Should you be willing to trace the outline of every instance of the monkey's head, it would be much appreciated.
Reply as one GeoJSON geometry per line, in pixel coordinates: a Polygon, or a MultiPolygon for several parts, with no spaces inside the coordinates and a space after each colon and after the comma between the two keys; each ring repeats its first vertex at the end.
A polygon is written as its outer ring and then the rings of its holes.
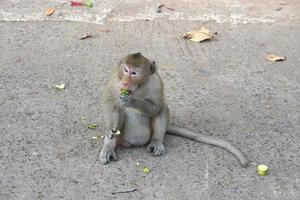
{"type": "Polygon", "coordinates": [[[120,62],[118,67],[118,71],[119,79],[120,79],[119,86],[120,90],[124,90],[124,89],[130,92],[131,93],[135,91],[135,90],[146,82],[147,82],[150,76],[155,73],[156,69],[155,61],[152,62],[141,54],[142,53],[133,53],[135,54],[130,54],[123,58],[120,62]]]}

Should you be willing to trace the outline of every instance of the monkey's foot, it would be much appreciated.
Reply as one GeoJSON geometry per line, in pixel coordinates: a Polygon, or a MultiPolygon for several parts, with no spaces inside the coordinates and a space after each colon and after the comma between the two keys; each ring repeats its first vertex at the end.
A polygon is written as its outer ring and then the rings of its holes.
{"type": "Polygon", "coordinates": [[[165,150],[164,146],[162,142],[154,141],[155,142],[151,142],[147,147],[147,152],[151,153],[155,156],[159,156],[163,154],[164,154],[165,150]]]}
{"type": "Polygon", "coordinates": [[[106,152],[101,151],[99,156],[99,160],[100,164],[107,164],[111,161],[117,161],[118,159],[118,158],[115,152],[114,151],[110,151],[106,152]]]}

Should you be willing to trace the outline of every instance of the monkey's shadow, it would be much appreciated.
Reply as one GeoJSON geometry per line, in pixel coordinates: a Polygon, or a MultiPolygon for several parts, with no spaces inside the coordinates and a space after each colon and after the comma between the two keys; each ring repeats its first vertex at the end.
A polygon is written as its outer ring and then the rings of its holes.
{"type": "MultiPolygon", "coordinates": [[[[153,156],[152,153],[147,152],[147,145],[143,146],[133,147],[125,147],[119,146],[116,148],[116,152],[120,160],[122,160],[131,157],[131,158],[138,157],[149,157],[147,156],[154,157],[162,157],[167,153],[167,149],[164,154],[160,156],[153,156]]],[[[169,146],[167,145],[166,145],[164,146],[169,146]]]]}
{"type": "Polygon", "coordinates": [[[117,162],[125,162],[125,163],[129,162],[150,161],[165,159],[165,158],[170,156],[169,153],[173,154],[172,153],[172,151],[176,151],[176,152],[180,150],[185,149],[191,145],[194,141],[190,140],[186,140],[183,138],[166,135],[165,138],[164,142],[165,150],[164,154],[160,156],[155,156],[151,153],[147,152],[147,145],[143,146],[131,147],[127,147],[117,146],[116,151],[117,155],[119,159],[117,162]],[[184,143],[184,147],[180,147],[178,143],[184,143]]]}

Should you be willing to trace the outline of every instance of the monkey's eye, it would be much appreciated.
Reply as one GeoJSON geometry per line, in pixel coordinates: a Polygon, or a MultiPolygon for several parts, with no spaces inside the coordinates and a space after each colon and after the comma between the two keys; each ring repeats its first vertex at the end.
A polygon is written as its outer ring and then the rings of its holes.
{"type": "Polygon", "coordinates": [[[124,69],[125,73],[128,73],[128,69],[126,68],[124,69]]]}
{"type": "Polygon", "coordinates": [[[132,72],[129,74],[133,77],[137,77],[138,75],[138,73],[136,72],[132,72]]]}

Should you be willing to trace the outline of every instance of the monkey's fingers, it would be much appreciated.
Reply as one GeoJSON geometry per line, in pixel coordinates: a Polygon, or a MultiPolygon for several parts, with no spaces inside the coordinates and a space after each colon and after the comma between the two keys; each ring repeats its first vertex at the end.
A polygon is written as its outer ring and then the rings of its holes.
{"type": "Polygon", "coordinates": [[[147,150],[147,152],[152,153],[153,156],[162,156],[160,155],[164,154],[165,150],[163,143],[159,142],[152,142],[148,145],[147,150]]]}
{"type": "Polygon", "coordinates": [[[111,131],[107,136],[107,138],[112,139],[116,137],[122,133],[120,131],[116,129],[112,129],[111,131]]]}
{"type": "Polygon", "coordinates": [[[114,152],[112,152],[109,158],[111,162],[112,161],[118,161],[119,159],[116,153],[114,152]]]}
{"type": "Polygon", "coordinates": [[[100,164],[104,164],[104,165],[109,163],[111,161],[117,161],[118,159],[118,158],[115,152],[111,151],[113,152],[101,153],[100,152],[99,160],[100,164]]]}
{"type": "Polygon", "coordinates": [[[124,107],[128,107],[129,99],[127,95],[121,95],[120,98],[121,105],[124,107]]]}
{"type": "Polygon", "coordinates": [[[104,165],[109,163],[109,158],[108,160],[106,154],[105,156],[101,156],[100,154],[99,159],[100,164],[104,165]]]}

